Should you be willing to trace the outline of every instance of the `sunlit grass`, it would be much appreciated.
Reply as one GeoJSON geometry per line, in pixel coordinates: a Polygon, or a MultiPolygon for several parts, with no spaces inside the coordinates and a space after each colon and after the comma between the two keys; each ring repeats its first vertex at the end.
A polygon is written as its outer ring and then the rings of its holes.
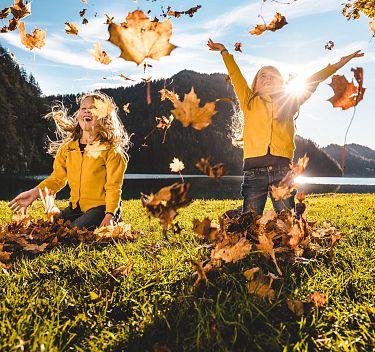
{"type": "MultiPolygon", "coordinates": [[[[152,351],[165,345],[173,351],[303,351],[318,350],[371,351],[375,341],[375,310],[374,306],[375,272],[375,195],[339,195],[307,196],[309,219],[321,223],[327,220],[347,234],[336,248],[334,261],[287,267],[282,281],[276,284],[276,301],[259,300],[247,293],[242,271],[256,263],[257,257],[253,256],[241,262],[227,266],[220,274],[211,274],[208,290],[194,290],[190,258],[203,258],[209,252],[196,249],[199,244],[192,231],[192,219],[208,216],[214,220],[225,211],[240,205],[239,201],[196,200],[189,207],[180,210],[177,220],[182,229],[180,234],[168,233],[169,241],[165,240],[159,223],[154,219],[149,219],[139,200],[125,201],[123,207],[124,220],[145,233],[133,242],[112,244],[104,247],[95,247],[91,245],[65,246],[32,258],[22,257],[17,259],[9,273],[3,272],[0,277],[0,350],[55,351],[73,350],[78,351],[152,351]],[[314,290],[325,293],[328,299],[327,305],[309,316],[298,319],[286,308],[286,299],[307,299],[314,290]],[[110,269],[130,262],[134,261],[134,268],[127,277],[114,279],[110,274],[110,269]]],[[[9,222],[12,215],[4,202],[0,202],[0,222],[9,222]]],[[[43,216],[39,202],[30,213],[37,218],[43,216]]]]}

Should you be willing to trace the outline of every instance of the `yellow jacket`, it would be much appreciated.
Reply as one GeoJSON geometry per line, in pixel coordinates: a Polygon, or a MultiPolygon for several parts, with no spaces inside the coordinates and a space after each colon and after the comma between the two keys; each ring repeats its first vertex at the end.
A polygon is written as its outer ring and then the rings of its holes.
{"type": "Polygon", "coordinates": [[[95,156],[95,153],[89,154],[86,148],[83,154],[80,152],[78,139],[67,143],[60,147],[57,153],[54,161],[52,174],[46,179],[40,183],[37,187],[41,189],[45,187],[54,192],[58,192],[68,183],[71,191],[69,200],[72,204],[72,208],[76,208],[78,201],[82,211],[85,212],[94,207],[102,205],[106,206],[106,212],[110,212],[114,214],[118,208],[121,198],[123,178],[127,163],[126,159],[120,152],[116,152],[112,147],[105,145],[101,145],[101,150],[95,156]]]}
{"type": "Polygon", "coordinates": [[[328,65],[327,67],[311,76],[307,81],[307,85],[308,89],[304,95],[297,98],[284,95],[277,105],[270,96],[256,96],[252,98],[250,104],[248,104],[251,97],[253,97],[253,93],[242,74],[232,55],[227,53],[223,55],[223,59],[226,66],[242,111],[244,115],[244,128],[243,132],[244,152],[244,159],[249,158],[267,155],[269,147],[271,155],[284,157],[292,159],[295,147],[294,140],[294,117],[300,107],[310,96],[316,89],[319,83],[333,74],[336,70],[332,65],[328,65]]]}

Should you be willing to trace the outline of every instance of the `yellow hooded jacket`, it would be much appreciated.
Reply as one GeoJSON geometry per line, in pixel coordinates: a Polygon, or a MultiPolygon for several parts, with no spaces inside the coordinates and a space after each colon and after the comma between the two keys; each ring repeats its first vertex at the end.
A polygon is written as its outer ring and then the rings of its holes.
{"type": "Polygon", "coordinates": [[[68,183],[71,191],[69,200],[72,204],[72,208],[76,208],[78,201],[82,211],[86,212],[90,209],[101,205],[105,205],[105,211],[115,214],[119,206],[121,198],[122,186],[124,173],[126,169],[127,162],[123,154],[115,151],[111,146],[100,144],[100,150],[90,153],[86,148],[82,154],[80,150],[78,139],[67,143],[61,146],[56,155],[53,165],[53,173],[36,187],[40,189],[46,187],[54,192],[58,192],[68,183]]]}
{"type": "Polygon", "coordinates": [[[294,140],[294,117],[300,107],[311,95],[316,89],[319,83],[335,73],[336,69],[331,65],[316,73],[307,80],[307,89],[305,93],[298,97],[291,97],[284,95],[281,102],[275,103],[270,96],[253,96],[253,93],[242,74],[232,55],[228,53],[224,53],[223,59],[226,66],[242,111],[244,115],[244,128],[243,132],[244,152],[244,159],[267,155],[269,147],[269,153],[275,156],[285,157],[292,160],[295,147],[294,140]]]}

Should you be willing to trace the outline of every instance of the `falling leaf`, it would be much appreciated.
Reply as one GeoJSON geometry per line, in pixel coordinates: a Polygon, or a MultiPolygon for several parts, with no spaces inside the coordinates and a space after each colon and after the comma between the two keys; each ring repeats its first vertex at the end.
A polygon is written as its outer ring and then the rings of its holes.
{"type": "Polygon", "coordinates": [[[206,287],[208,283],[208,279],[207,277],[204,269],[202,265],[201,261],[197,260],[191,260],[191,262],[196,271],[193,275],[195,274],[198,276],[196,280],[193,285],[195,287],[199,286],[199,285],[202,281],[203,283],[206,287]]]}
{"type": "Polygon", "coordinates": [[[201,158],[200,161],[195,164],[195,166],[205,174],[210,177],[219,178],[223,176],[226,172],[224,164],[222,163],[215,164],[214,166],[211,166],[209,162],[209,158],[201,158]]]}
{"type": "Polygon", "coordinates": [[[159,91],[161,95],[161,101],[163,101],[167,99],[171,101],[173,104],[178,101],[179,101],[179,96],[175,93],[164,88],[159,91]]]}
{"type": "Polygon", "coordinates": [[[191,8],[185,11],[176,11],[168,10],[167,15],[172,16],[176,18],[180,18],[183,15],[188,15],[189,17],[193,17],[196,12],[202,7],[201,5],[197,5],[197,6],[191,8]]]}
{"type": "Polygon", "coordinates": [[[169,166],[172,172],[174,172],[178,173],[182,171],[185,168],[184,163],[177,158],[174,158],[172,162],[169,166]]]}
{"type": "Polygon", "coordinates": [[[89,111],[99,119],[103,119],[110,115],[114,110],[114,107],[112,102],[108,99],[100,99],[94,98],[94,108],[89,109],[89,111]]]}
{"type": "Polygon", "coordinates": [[[332,82],[329,84],[332,88],[334,92],[334,96],[327,100],[332,103],[333,107],[340,107],[344,110],[348,109],[357,105],[363,98],[366,88],[363,88],[363,68],[358,68],[356,69],[352,69],[355,78],[359,86],[357,86],[353,83],[353,79],[350,83],[345,76],[335,75],[332,78],[332,82]]]}
{"type": "Polygon", "coordinates": [[[267,25],[264,24],[258,25],[248,33],[252,34],[250,35],[254,35],[258,36],[262,34],[264,32],[268,30],[273,31],[273,32],[284,27],[287,23],[286,18],[279,13],[277,12],[275,15],[273,20],[267,25]]]}
{"type": "Polygon", "coordinates": [[[72,22],[74,23],[65,22],[66,28],[65,26],[65,30],[66,34],[77,35],[78,35],[78,28],[76,24],[76,23],[72,22]]]}
{"type": "Polygon", "coordinates": [[[79,12],[80,17],[83,17],[85,14],[87,9],[83,8],[85,9],[83,9],[80,11],[79,12]]]}
{"type": "Polygon", "coordinates": [[[303,202],[305,200],[305,196],[304,192],[300,192],[296,195],[296,199],[300,202],[303,202]]]}
{"type": "Polygon", "coordinates": [[[157,123],[156,128],[161,129],[164,131],[164,134],[162,142],[163,144],[165,141],[167,131],[171,126],[172,123],[174,119],[174,117],[175,116],[171,115],[168,117],[163,116],[161,117],[156,117],[156,121],[157,123]]]}
{"type": "Polygon", "coordinates": [[[129,274],[132,270],[134,266],[134,261],[130,261],[127,265],[122,265],[116,268],[111,270],[111,274],[115,277],[121,277],[128,276],[129,274]]]}
{"type": "Polygon", "coordinates": [[[11,8],[10,7],[6,7],[8,8],[4,8],[3,10],[0,10],[0,19],[4,19],[8,17],[11,12],[11,8]]]}
{"type": "Polygon", "coordinates": [[[375,16],[374,19],[373,17],[369,23],[370,30],[372,31],[373,36],[375,36],[375,16]]]}
{"type": "Polygon", "coordinates": [[[31,2],[26,2],[24,5],[23,0],[14,0],[14,5],[10,7],[12,15],[13,15],[15,20],[17,20],[17,21],[30,15],[31,13],[31,2]]]}
{"type": "Polygon", "coordinates": [[[83,18],[82,23],[84,25],[86,25],[89,21],[85,18],[83,18]]]}
{"type": "Polygon", "coordinates": [[[86,153],[89,158],[93,158],[96,159],[100,157],[102,152],[108,149],[106,145],[100,143],[100,141],[97,141],[90,144],[87,144],[85,148],[86,153]]]}
{"type": "Polygon", "coordinates": [[[134,81],[136,81],[128,77],[123,74],[121,74],[118,76],[122,78],[126,81],[127,80],[134,81]]]}
{"type": "Polygon", "coordinates": [[[31,50],[34,48],[41,48],[45,45],[46,31],[35,28],[32,35],[28,34],[25,33],[26,29],[25,28],[25,24],[22,22],[20,22],[19,27],[20,34],[21,38],[21,42],[23,45],[31,50]]]}
{"type": "Polygon", "coordinates": [[[55,204],[55,193],[49,191],[47,187],[43,188],[45,189],[39,189],[39,195],[40,197],[45,210],[45,212],[49,220],[49,221],[53,222],[55,217],[60,214],[60,211],[55,204]]]}
{"type": "Polygon", "coordinates": [[[220,230],[220,226],[216,224],[211,224],[211,220],[207,217],[200,221],[197,219],[193,219],[193,231],[197,234],[200,239],[204,240],[208,240],[212,241],[216,239],[216,236],[220,230]]]}
{"type": "Polygon", "coordinates": [[[240,52],[242,52],[241,47],[242,47],[242,43],[240,42],[236,42],[234,45],[234,50],[240,52]]]}
{"type": "Polygon", "coordinates": [[[271,257],[274,263],[279,274],[282,275],[282,273],[277,263],[275,253],[273,240],[266,235],[264,234],[260,234],[258,238],[259,244],[256,246],[257,250],[261,251],[263,256],[267,257],[271,257]]]}
{"type": "Polygon", "coordinates": [[[105,13],[106,19],[106,20],[105,24],[109,24],[113,23],[114,17],[110,17],[106,14],[105,13]]]}
{"type": "Polygon", "coordinates": [[[101,63],[107,65],[112,61],[111,59],[106,52],[102,50],[101,44],[98,42],[96,42],[95,45],[95,49],[90,49],[89,52],[94,58],[96,61],[101,63]]]}
{"type": "Polygon", "coordinates": [[[277,217],[277,213],[273,210],[269,210],[265,212],[259,220],[257,220],[257,223],[264,226],[267,225],[268,222],[276,219],[277,217]]]}
{"type": "Polygon", "coordinates": [[[325,49],[328,50],[332,50],[334,47],[334,42],[332,41],[328,41],[326,45],[325,44],[325,49]]]}
{"type": "Polygon", "coordinates": [[[202,107],[199,106],[200,100],[197,96],[195,92],[193,86],[191,90],[188,94],[185,94],[183,102],[178,100],[174,102],[174,109],[171,111],[175,118],[180,121],[185,128],[191,124],[193,128],[199,130],[203,129],[207,127],[211,124],[211,117],[217,113],[214,102],[208,102],[202,107]]]}
{"type": "Polygon", "coordinates": [[[170,55],[171,51],[177,47],[170,43],[169,40],[172,34],[172,22],[168,20],[161,22],[152,21],[145,15],[143,11],[137,10],[136,11],[129,13],[126,19],[126,22],[120,26],[114,23],[111,23],[108,28],[110,36],[109,41],[120,48],[121,52],[120,57],[128,61],[133,61],[139,65],[147,58],[158,60],[164,56],[170,55]]]}
{"type": "Polygon", "coordinates": [[[273,198],[277,201],[286,199],[292,196],[291,191],[294,189],[283,186],[278,186],[271,185],[271,191],[273,198]]]}
{"type": "Polygon", "coordinates": [[[130,103],[125,103],[127,104],[123,105],[123,110],[125,113],[126,114],[130,113],[130,108],[129,110],[130,103]]]}

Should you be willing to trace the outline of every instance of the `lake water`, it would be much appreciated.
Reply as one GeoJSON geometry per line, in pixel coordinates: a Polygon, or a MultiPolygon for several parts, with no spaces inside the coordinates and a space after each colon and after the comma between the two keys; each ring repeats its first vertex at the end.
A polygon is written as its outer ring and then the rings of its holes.
{"type": "MultiPolygon", "coordinates": [[[[299,177],[297,180],[299,184],[299,190],[307,194],[312,193],[375,193],[375,178],[357,178],[335,177],[299,177]]],[[[240,188],[242,180],[242,176],[225,176],[218,180],[204,176],[198,175],[184,175],[184,179],[192,185],[189,193],[193,198],[216,199],[240,199],[240,188]]],[[[131,199],[140,198],[140,192],[148,194],[157,192],[160,188],[181,180],[180,175],[158,174],[125,174],[122,197],[125,199],[131,199]]],[[[0,175],[0,199],[5,200],[10,200],[21,192],[36,186],[36,185],[48,175],[20,176],[12,176],[0,175]]],[[[69,198],[69,190],[67,187],[58,193],[58,199],[65,199],[69,198]]]]}

